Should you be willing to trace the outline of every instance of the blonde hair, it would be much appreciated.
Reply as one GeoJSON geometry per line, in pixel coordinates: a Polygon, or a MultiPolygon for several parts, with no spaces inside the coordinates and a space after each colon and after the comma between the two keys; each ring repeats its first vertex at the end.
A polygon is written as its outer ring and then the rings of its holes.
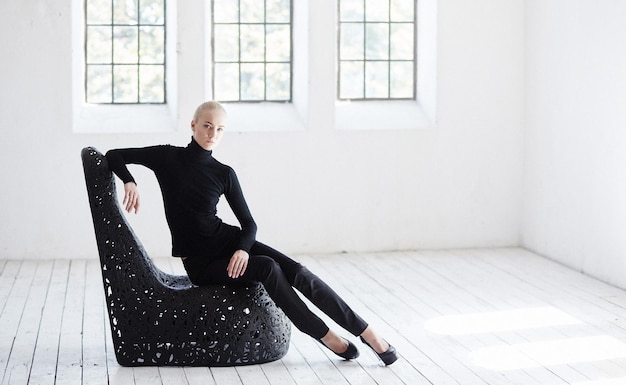
{"type": "Polygon", "coordinates": [[[217,101],[207,101],[198,106],[195,112],[193,117],[193,121],[198,121],[200,113],[205,110],[217,110],[222,112],[226,115],[226,111],[222,104],[217,101]]]}

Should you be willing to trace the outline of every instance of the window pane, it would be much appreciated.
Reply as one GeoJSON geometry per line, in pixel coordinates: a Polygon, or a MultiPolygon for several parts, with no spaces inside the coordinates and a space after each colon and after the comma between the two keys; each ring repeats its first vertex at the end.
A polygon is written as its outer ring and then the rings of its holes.
{"type": "Polygon", "coordinates": [[[372,60],[383,59],[389,59],[389,23],[368,23],[366,26],[366,59],[372,60]]]}
{"type": "Polygon", "coordinates": [[[388,98],[388,87],[389,63],[385,61],[381,62],[366,62],[366,98],[388,98]]]}
{"type": "Polygon", "coordinates": [[[266,0],[266,22],[271,23],[289,23],[291,10],[290,9],[290,0],[266,0]]]}
{"type": "Polygon", "coordinates": [[[240,0],[240,23],[265,23],[265,16],[264,1],[258,0],[240,0]]]}
{"type": "Polygon", "coordinates": [[[87,24],[91,25],[98,24],[111,24],[112,10],[112,5],[111,0],[90,0],[86,2],[86,18],[87,24]]]}
{"type": "Polygon", "coordinates": [[[340,0],[340,21],[357,21],[359,22],[364,21],[365,13],[365,5],[364,0],[340,0]]]}
{"type": "Polygon", "coordinates": [[[265,87],[264,64],[248,63],[241,63],[241,96],[242,100],[265,100],[265,87]]]}
{"type": "Polygon", "coordinates": [[[138,31],[136,27],[113,27],[113,59],[115,63],[123,64],[132,63],[134,64],[138,62],[138,37],[137,33],[138,31]]]}
{"type": "Polygon", "coordinates": [[[390,15],[392,21],[398,21],[413,22],[415,13],[414,4],[415,6],[415,0],[391,0],[390,15]]]}
{"type": "Polygon", "coordinates": [[[414,28],[412,23],[402,23],[400,24],[391,24],[390,47],[391,60],[414,60],[414,28]]]}
{"type": "Polygon", "coordinates": [[[138,0],[113,0],[113,10],[114,24],[125,25],[136,25],[138,22],[138,0]]]}
{"type": "Polygon", "coordinates": [[[290,30],[289,25],[270,25],[268,24],[266,28],[267,33],[266,38],[267,49],[266,56],[266,60],[269,62],[274,62],[278,61],[283,62],[289,62],[290,58],[290,30]]]}
{"type": "Polygon", "coordinates": [[[236,101],[240,99],[239,88],[239,64],[226,64],[216,63],[214,69],[214,99],[222,101],[236,101]]]}
{"type": "Polygon", "coordinates": [[[341,23],[340,50],[340,55],[342,60],[364,60],[364,32],[363,23],[341,23]]]}
{"type": "Polygon", "coordinates": [[[91,81],[87,82],[86,93],[86,99],[87,103],[112,103],[112,65],[87,65],[87,78],[91,81]]]}
{"type": "Polygon", "coordinates": [[[265,58],[265,47],[264,40],[265,30],[264,25],[244,25],[242,24],[240,28],[241,54],[241,61],[251,61],[262,62],[265,58]]]}
{"type": "Polygon", "coordinates": [[[409,99],[414,97],[414,81],[413,62],[390,62],[390,86],[391,98],[402,98],[409,99]]]}
{"type": "Polygon", "coordinates": [[[366,21],[374,22],[377,21],[389,21],[389,0],[365,0],[366,2],[365,7],[366,15],[366,21]]]}
{"type": "Polygon", "coordinates": [[[340,99],[360,99],[364,97],[364,61],[356,61],[352,62],[348,61],[343,61],[340,66],[340,99]]]}
{"type": "Polygon", "coordinates": [[[115,103],[138,103],[138,65],[123,65],[114,67],[113,77],[114,81],[113,96],[115,103]]]}
{"type": "Polygon", "coordinates": [[[163,64],[165,61],[164,43],[165,35],[164,27],[140,27],[139,32],[140,32],[139,39],[140,48],[139,55],[139,62],[143,64],[163,64]]]}
{"type": "Polygon", "coordinates": [[[239,60],[239,26],[237,25],[225,24],[227,25],[215,25],[214,30],[215,37],[214,42],[214,60],[221,62],[235,62],[239,60]]]}
{"type": "Polygon", "coordinates": [[[266,65],[266,81],[267,95],[265,99],[279,101],[289,100],[290,92],[290,64],[270,63],[266,65]]]}
{"type": "Polygon", "coordinates": [[[213,0],[213,21],[216,23],[235,23],[239,22],[239,0],[213,0]]]}
{"type": "Polygon", "coordinates": [[[165,22],[165,11],[164,0],[141,0],[139,14],[140,12],[140,24],[157,25],[163,25],[165,22]]]}
{"type": "Polygon", "coordinates": [[[110,27],[87,27],[87,36],[86,57],[87,63],[111,63],[112,59],[112,32],[110,27]]]}
{"type": "Polygon", "coordinates": [[[165,103],[164,85],[165,79],[164,66],[160,65],[145,65],[140,67],[139,80],[139,103],[165,103]]]}

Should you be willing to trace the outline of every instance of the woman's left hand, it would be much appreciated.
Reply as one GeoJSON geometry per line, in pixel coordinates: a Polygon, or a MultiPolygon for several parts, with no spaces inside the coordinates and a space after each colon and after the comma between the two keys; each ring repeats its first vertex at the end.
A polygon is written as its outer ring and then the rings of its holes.
{"type": "Polygon", "coordinates": [[[227,268],[229,278],[238,278],[242,276],[245,272],[248,264],[249,255],[246,251],[242,250],[237,250],[233,255],[230,260],[228,267],[227,268]]]}

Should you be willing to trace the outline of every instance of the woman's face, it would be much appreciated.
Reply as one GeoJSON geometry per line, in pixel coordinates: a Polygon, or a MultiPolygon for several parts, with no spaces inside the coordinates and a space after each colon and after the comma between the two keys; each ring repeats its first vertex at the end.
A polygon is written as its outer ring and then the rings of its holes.
{"type": "Polygon", "coordinates": [[[205,109],[200,112],[198,119],[191,122],[191,126],[193,133],[193,137],[198,144],[204,149],[208,151],[214,149],[220,142],[225,128],[226,120],[226,114],[222,111],[215,109],[205,109]]]}

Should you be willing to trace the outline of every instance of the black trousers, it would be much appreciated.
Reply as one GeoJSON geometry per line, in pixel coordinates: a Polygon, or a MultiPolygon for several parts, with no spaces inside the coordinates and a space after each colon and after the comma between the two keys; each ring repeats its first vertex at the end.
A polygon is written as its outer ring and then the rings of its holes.
{"type": "Polygon", "coordinates": [[[230,258],[221,258],[213,260],[199,257],[187,257],[183,262],[190,279],[195,285],[220,284],[238,282],[261,282],[270,296],[289,318],[298,329],[316,339],[320,339],[328,333],[329,328],[321,319],[310,310],[294,290],[295,288],[339,325],[355,336],[360,335],[369,325],[360,317],[322,280],[302,265],[276,250],[259,242],[255,242],[251,249],[247,268],[243,276],[235,279],[228,277],[227,268],[230,258]]]}

